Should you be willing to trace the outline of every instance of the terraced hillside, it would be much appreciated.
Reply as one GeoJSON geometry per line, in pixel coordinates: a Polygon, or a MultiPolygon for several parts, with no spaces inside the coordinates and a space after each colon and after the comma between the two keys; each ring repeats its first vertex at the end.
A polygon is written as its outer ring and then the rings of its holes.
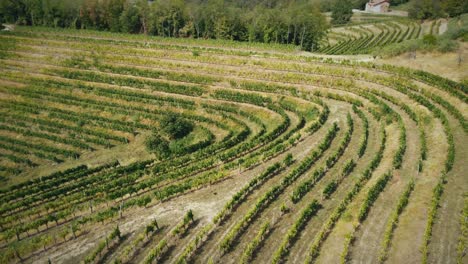
{"type": "Polygon", "coordinates": [[[19,27],[15,32],[0,34],[0,167],[3,186],[0,190],[0,263],[59,263],[341,263],[350,262],[383,263],[465,263],[466,240],[467,146],[468,87],[422,71],[305,56],[259,44],[168,39],[94,32],[19,27]],[[193,125],[187,135],[174,138],[168,129],[173,119],[193,125]],[[150,154],[145,146],[149,139],[156,152],[150,154]]]}
{"type": "Polygon", "coordinates": [[[366,54],[390,44],[399,43],[408,40],[420,38],[427,34],[439,35],[443,33],[441,29],[444,29],[447,22],[443,19],[428,21],[421,23],[417,21],[402,18],[398,19],[384,19],[388,17],[383,16],[381,19],[371,22],[361,22],[354,25],[339,27],[335,27],[331,29],[322,43],[318,52],[332,55],[349,54],[366,54]]]}

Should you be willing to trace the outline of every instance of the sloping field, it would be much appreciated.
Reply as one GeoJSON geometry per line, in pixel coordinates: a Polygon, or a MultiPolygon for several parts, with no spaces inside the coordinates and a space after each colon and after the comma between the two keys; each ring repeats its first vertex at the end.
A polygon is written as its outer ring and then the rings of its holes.
{"type": "Polygon", "coordinates": [[[332,55],[349,54],[366,54],[390,44],[399,43],[408,40],[421,38],[427,34],[439,35],[443,33],[446,28],[447,22],[445,19],[441,19],[429,21],[422,23],[413,20],[405,19],[383,19],[389,16],[382,16],[382,19],[370,22],[362,22],[355,25],[336,27],[330,29],[325,40],[321,43],[321,47],[318,52],[332,55]]]}
{"type": "MultiPolygon", "coordinates": [[[[262,45],[225,42],[166,39],[85,31],[59,30],[20,27],[14,32],[0,34],[0,172],[3,187],[0,192],[0,263],[283,263],[419,263],[465,263],[466,240],[467,146],[468,87],[422,71],[301,56],[295,53],[262,45]],[[167,115],[190,122],[195,126],[186,137],[171,140],[165,155],[150,153],[145,148],[146,139],[155,133],[167,139],[163,124],[167,115]]],[[[400,33],[391,33],[387,39],[396,40],[412,34],[415,24],[399,25],[400,33]]],[[[390,31],[390,25],[382,25],[382,32],[390,31]]]]}

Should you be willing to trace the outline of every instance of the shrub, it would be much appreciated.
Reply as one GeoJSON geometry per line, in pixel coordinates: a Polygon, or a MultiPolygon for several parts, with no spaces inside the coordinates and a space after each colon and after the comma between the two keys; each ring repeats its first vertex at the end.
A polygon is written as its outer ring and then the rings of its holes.
{"type": "Polygon", "coordinates": [[[179,139],[184,137],[189,134],[193,130],[194,126],[193,123],[190,122],[180,118],[173,114],[171,114],[166,116],[161,120],[160,124],[163,131],[168,134],[168,136],[172,139],[179,139]]]}
{"type": "Polygon", "coordinates": [[[287,166],[292,165],[290,164],[294,163],[294,159],[292,154],[290,153],[288,153],[284,160],[284,165],[287,166]]]}
{"type": "Polygon", "coordinates": [[[400,43],[388,45],[381,49],[378,49],[373,52],[373,55],[376,56],[388,57],[395,56],[411,51],[418,50],[423,46],[420,39],[413,39],[411,40],[405,41],[400,43]]]}
{"type": "Polygon", "coordinates": [[[327,184],[322,193],[324,198],[328,199],[333,192],[337,189],[338,185],[339,184],[335,181],[332,181],[328,184],[327,184]]]}
{"type": "Polygon", "coordinates": [[[342,0],[338,1],[335,1],[331,9],[332,13],[332,24],[344,24],[348,23],[351,19],[352,15],[353,15],[352,8],[353,7],[351,1],[347,0],[342,0]]]}
{"type": "Polygon", "coordinates": [[[428,34],[423,36],[423,43],[426,45],[436,45],[437,43],[437,39],[434,35],[430,34],[428,34]]]}
{"type": "Polygon", "coordinates": [[[148,151],[154,153],[158,154],[160,156],[164,157],[169,155],[170,153],[169,146],[169,142],[159,135],[155,133],[154,133],[146,139],[145,144],[148,151]]]}
{"type": "Polygon", "coordinates": [[[456,50],[458,47],[458,43],[454,41],[449,39],[444,39],[444,38],[440,40],[438,45],[437,50],[444,53],[446,52],[450,52],[456,50]]]}
{"type": "Polygon", "coordinates": [[[265,222],[261,227],[257,234],[252,241],[248,244],[243,253],[242,256],[240,263],[248,263],[252,262],[252,258],[256,250],[259,248],[263,241],[267,236],[270,231],[271,227],[269,222],[265,222]]]}

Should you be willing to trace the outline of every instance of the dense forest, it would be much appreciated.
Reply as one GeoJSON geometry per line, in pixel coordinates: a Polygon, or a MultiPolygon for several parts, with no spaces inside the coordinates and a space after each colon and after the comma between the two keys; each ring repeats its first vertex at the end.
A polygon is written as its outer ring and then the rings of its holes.
{"type": "Polygon", "coordinates": [[[437,18],[449,16],[454,17],[468,12],[468,0],[413,0],[409,9],[409,16],[413,18],[420,19],[437,18]]]}
{"type": "MultiPolygon", "coordinates": [[[[368,0],[194,0],[157,0],[153,1],[143,0],[0,0],[0,22],[15,23],[21,25],[60,27],[102,30],[115,32],[138,33],[167,37],[182,37],[203,38],[272,43],[293,44],[309,51],[319,49],[319,41],[325,35],[329,25],[323,13],[332,11],[332,24],[344,24],[349,22],[352,15],[351,8],[363,8],[368,0]]],[[[413,0],[410,9],[410,16],[418,19],[435,18],[449,15],[455,16],[468,11],[468,0],[413,0]]],[[[404,4],[409,0],[392,0],[392,5],[404,4]]]]}
{"type": "Polygon", "coordinates": [[[299,45],[305,50],[311,50],[317,47],[317,43],[323,36],[328,26],[325,17],[321,14],[319,6],[310,1],[248,1],[198,0],[200,1],[166,0],[152,1],[140,0],[0,0],[0,15],[4,22],[14,22],[19,24],[104,30],[115,32],[138,33],[168,37],[181,37],[210,38],[273,43],[282,43],[299,45]]]}

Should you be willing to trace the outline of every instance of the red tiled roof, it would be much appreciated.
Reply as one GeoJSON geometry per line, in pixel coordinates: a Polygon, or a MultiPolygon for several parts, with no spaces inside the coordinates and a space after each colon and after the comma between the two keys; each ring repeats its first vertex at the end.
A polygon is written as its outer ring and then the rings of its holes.
{"type": "Polygon", "coordinates": [[[389,3],[389,0],[385,0],[381,1],[377,3],[372,3],[373,7],[374,6],[380,5],[384,3],[389,3]]]}

